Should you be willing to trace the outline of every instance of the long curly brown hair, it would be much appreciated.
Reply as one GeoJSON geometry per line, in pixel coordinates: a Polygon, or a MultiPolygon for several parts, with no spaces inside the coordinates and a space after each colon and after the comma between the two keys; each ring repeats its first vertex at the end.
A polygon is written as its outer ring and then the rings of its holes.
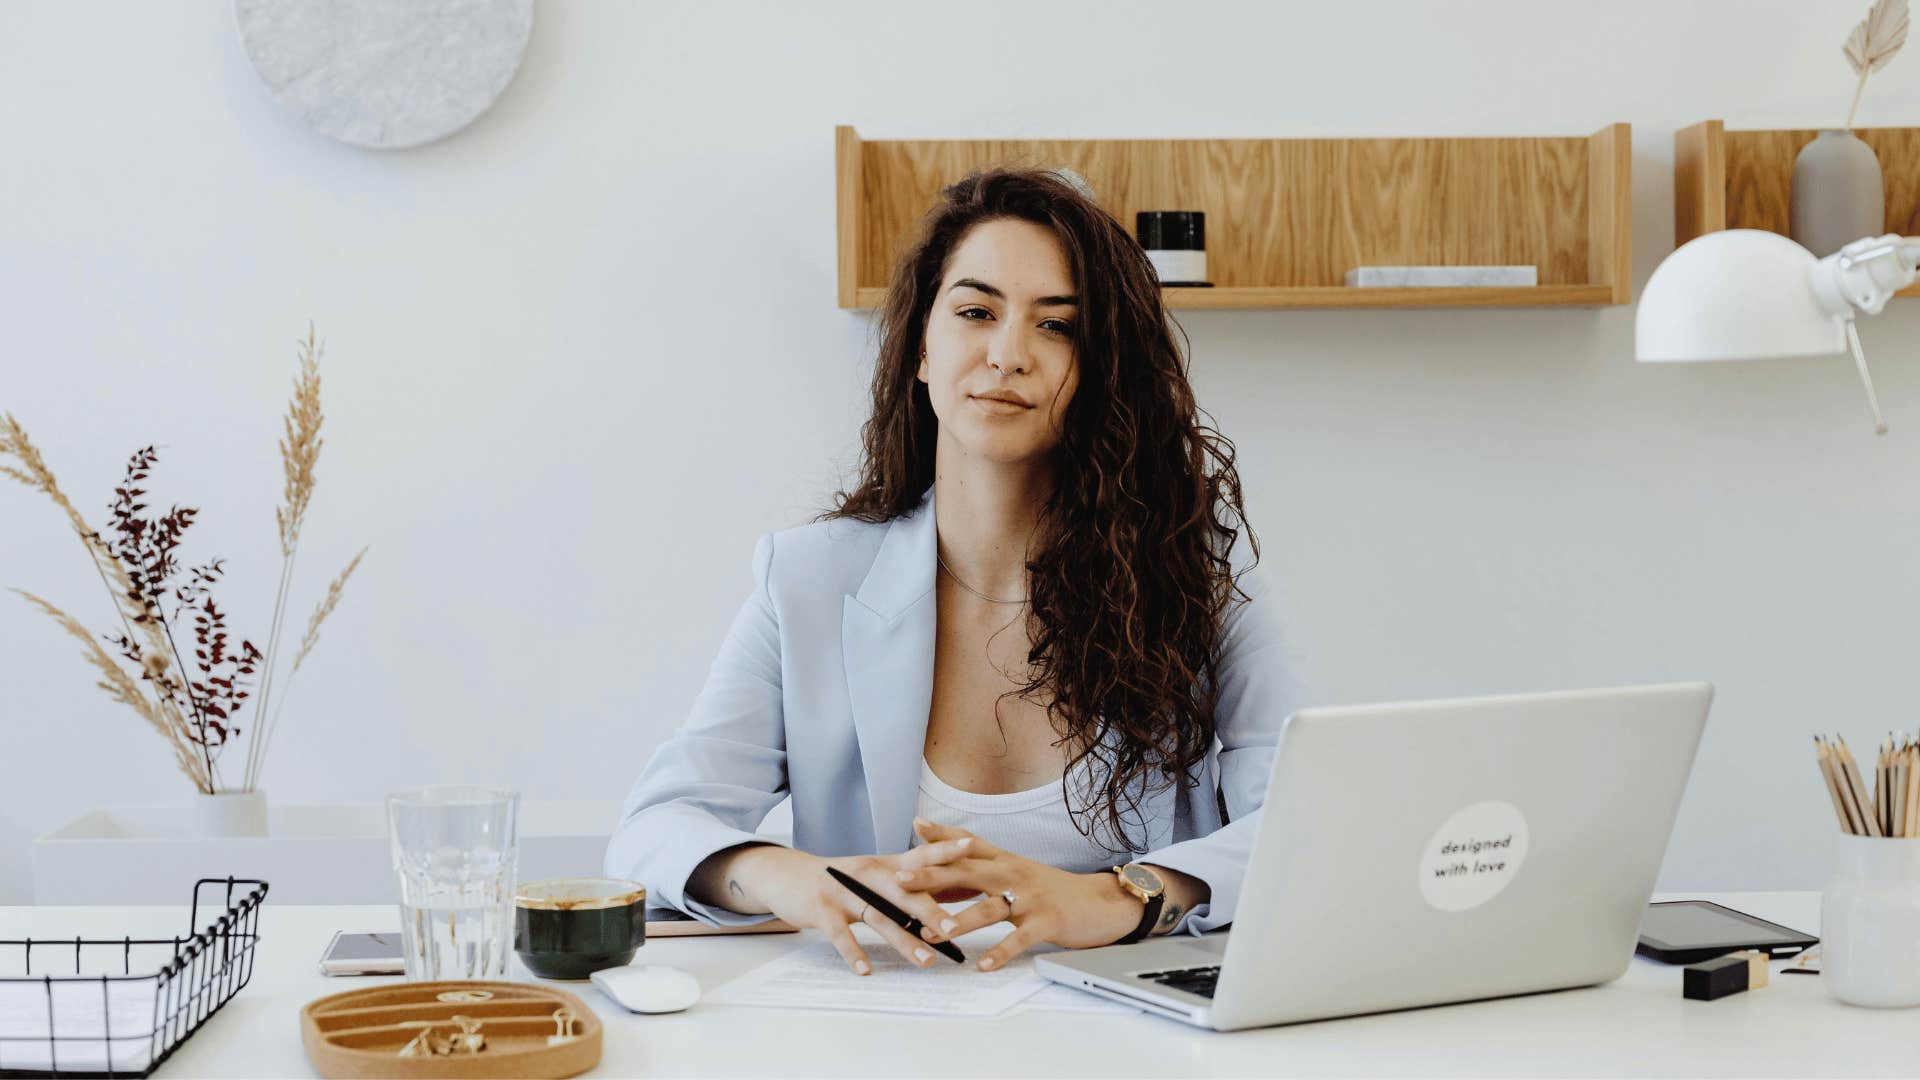
{"type": "Polygon", "coordinates": [[[1020,219],[1051,229],[1067,257],[1081,308],[1071,331],[1080,381],[1062,419],[1063,435],[1053,454],[1053,494],[1036,535],[1048,539],[1030,558],[1029,682],[1013,694],[1044,703],[1060,742],[1093,757],[1090,796],[1079,806],[1068,789],[1069,810],[1084,836],[1103,823],[1110,851],[1144,851],[1124,826],[1145,798],[1175,783],[1194,784],[1213,740],[1223,614],[1238,589],[1228,557],[1241,528],[1257,561],[1259,546],[1245,517],[1232,443],[1201,419],[1152,265],[1138,243],[1115,219],[1054,171],[1003,167],[975,172],[944,189],[894,270],[878,323],[880,345],[872,382],[873,413],[862,429],[863,459],[859,481],[820,516],[883,523],[912,511],[934,479],[937,423],[926,385],[918,381],[919,346],[951,254],[975,225],[994,219],[1020,219]]]}

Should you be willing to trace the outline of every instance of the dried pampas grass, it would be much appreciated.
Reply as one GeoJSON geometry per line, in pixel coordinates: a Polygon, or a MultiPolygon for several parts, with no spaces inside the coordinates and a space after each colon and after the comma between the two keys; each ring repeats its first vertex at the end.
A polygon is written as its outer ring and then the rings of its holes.
{"type": "Polygon", "coordinates": [[[319,628],[326,618],[334,609],[341,595],[345,584],[359,564],[367,549],[363,547],[330,585],[327,593],[310,617],[307,629],[289,675],[298,671],[302,663],[317,642],[319,628]]]}
{"type": "MultiPolygon", "coordinates": [[[[292,680],[318,640],[319,629],[338,603],[346,583],[367,551],[363,547],[332,582],[327,592],[310,617],[305,634],[287,676],[287,689],[291,687],[292,680]]],[[[258,733],[257,740],[260,755],[263,760],[272,733],[278,728],[280,712],[284,710],[285,694],[284,689],[269,725],[258,733]]]]}
{"type": "Polygon", "coordinates": [[[102,680],[96,684],[115,700],[132,708],[144,720],[170,742],[179,769],[203,792],[212,792],[212,781],[202,768],[202,759],[194,754],[184,721],[176,709],[171,717],[144,694],[139,686],[100,644],[78,621],[36,595],[16,588],[11,590],[47,614],[83,645],[88,661],[102,674],[102,680]]]}
{"type": "Polygon", "coordinates": [[[288,414],[284,420],[285,436],[279,444],[284,474],[283,505],[275,511],[283,555],[290,558],[296,546],[315,484],[314,471],[323,442],[319,434],[324,418],[320,405],[320,379],[316,365],[323,345],[317,341],[311,322],[308,339],[300,343],[299,369],[288,414]]]}
{"type": "MultiPolygon", "coordinates": [[[[325,348],[310,322],[308,338],[297,343],[299,368],[283,426],[285,435],[279,443],[283,476],[283,502],[274,514],[284,560],[276,593],[266,657],[266,672],[258,704],[261,719],[271,718],[264,727],[258,727],[250,744],[244,784],[246,790],[254,790],[261,778],[270,737],[284,704],[285,692],[276,671],[287,604],[302,528],[315,486],[315,469],[324,440],[321,435],[324,418],[320,403],[321,380],[316,365],[325,348]],[[280,704],[268,711],[277,690],[280,704]]],[[[297,670],[317,639],[318,625],[338,602],[339,591],[364,553],[364,549],[335,581],[313,618],[287,679],[297,670]]]]}
{"type": "MultiPolygon", "coordinates": [[[[0,465],[0,473],[48,496],[67,516],[73,530],[87,546],[104,580],[110,575],[105,565],[116,563],[106,552],[104,543],[60,488],[56,479],[38,449],[12,414],[0,414],[0,457],[13,457],[23,468],[0,465]]],[[[132,590],[131,582],[121,580],[108,587],[118,596],[128,596],[132,590]]],[[[124,609],[116,603],[125,618],[124,609]]]]}

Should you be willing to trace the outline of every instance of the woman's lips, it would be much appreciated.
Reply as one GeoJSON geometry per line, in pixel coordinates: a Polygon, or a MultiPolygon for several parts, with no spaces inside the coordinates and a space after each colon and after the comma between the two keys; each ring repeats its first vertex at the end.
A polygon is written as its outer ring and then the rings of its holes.
{"type": "Polygon", "coordinates": [[[1033,407],[1001,399],[989,398],[974,396],[969,399],[991,414],[1009,415],[1024,412],[1029,410],[1033,407]]]}

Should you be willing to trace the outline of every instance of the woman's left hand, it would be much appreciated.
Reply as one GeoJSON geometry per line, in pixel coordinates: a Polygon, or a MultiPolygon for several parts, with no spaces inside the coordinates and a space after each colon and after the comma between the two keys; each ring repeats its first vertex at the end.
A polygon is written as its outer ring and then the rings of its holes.
{"type": "Polygon", "coordinates": [[[916,819],[913,827],[926,843],[897,857],[903,868],[895,873],[901,887],[914,892],[984,894],[980,900],[922,932],[928,942],[946,941],[995,922],[1010,921],[1016,928],[977,961],[979,970],[998,970],[1031,946],[1045,942],[1071,948],[1103,947],[1126,935],[1138,925],[1143,910],[1140,901],[1125,890],[1114,873],[1077,874],[1001,850],[967,831],[916,819]],[[1011,893],[1015,901],[1010,906],[1004,896],[1011,893]]]}

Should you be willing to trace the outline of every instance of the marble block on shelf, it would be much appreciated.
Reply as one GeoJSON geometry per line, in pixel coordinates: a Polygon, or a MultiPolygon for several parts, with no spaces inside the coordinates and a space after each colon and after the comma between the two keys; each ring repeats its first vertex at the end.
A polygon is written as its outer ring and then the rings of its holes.
{"type": "Polygon", "coordinates": [[[1348,287],[1496,287],[1537,286],[1538,272],[1536,266],[1364,266],[1346,271],[1345,282],[1348,287]]]}

